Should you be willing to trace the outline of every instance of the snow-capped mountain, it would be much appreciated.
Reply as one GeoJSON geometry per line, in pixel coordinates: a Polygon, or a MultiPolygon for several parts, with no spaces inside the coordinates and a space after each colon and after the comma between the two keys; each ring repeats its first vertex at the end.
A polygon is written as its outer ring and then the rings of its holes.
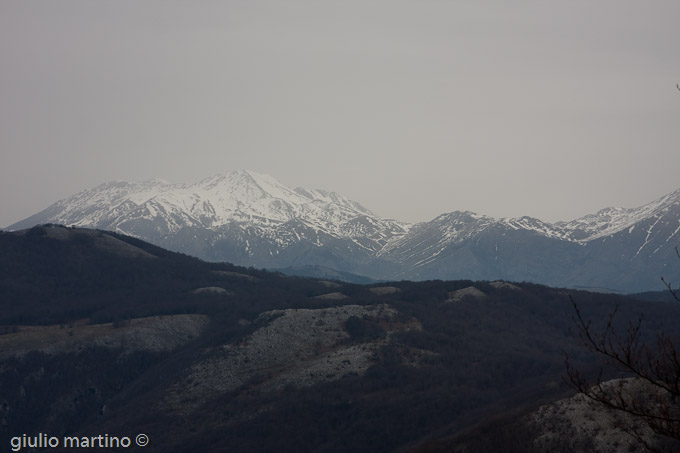
{"type": "MultiPolygon", "coordinates": [[[[657,226],[663,226],[670,220],[673,225],[673,213],[680,205],[680,189],[643,206],[636,208],[622,208],[612,207],[603,209],[596,213],[568,222],[560,222],[556,224],[574,233],[580,241],[585,242],[607,237],[628,229],[630,234],[642,223],[646,222],[650,219],[654,219],[653,225],[649,226],[653,229],[657,226]],[[667,218],[670,213],[671,219],[667,218]]],[[[670,240],[680,229],[676,228],[666,240],[670,240]]],[[[652,230],[647,233],[652,234],[652,230]]]]}
{"type": "Polygon", "coordinates": [[[680,260],[677,255],[676,247],[680,246],[680,189],[643,206],[631,209],[613,208],[601,210],[596,215],[583,217],[564,226],[573,228],[576,224],[580,230],[586,232],[586,236],[580,240],[586,253],[580,273],[573,273],[573,279],[591,285],[604,274],[609,274],[608,284],[610,288],[622,288],[630,291],[656,289],[661,288],[660,277],[664,277],[677,287],[680,282],[680,260]]]}
{"type": "Polygon", "coordinates": [[[415,225],[378,217],[361,205],[334,192],[288,187],[270,176],[247,171],[209,177],[195,184],[173,184],[160,180],[133,183],[114,181],[86,190],[52,205],[43,211],[8,228],[17,230],[44,223],[53,223],[110,230],[139,237],[161,246],[209,260],[268,268],[300,268],[318,266],[380,279],[499,279],[538,282],[555,286],[600,288],[624,291],[661,290],[659,278],[680,275],[680,263],[674,248],[680,243],[680,190],[638,208],[608,208],[573,221],[553,224],[529,217],[497,219],[469,212],[451,212],[415,225]]]}
{"type": "Polygon", "coordinates": [[[530,217],[496,219],[491,217],[480,215],[468,211],[462,212],[456,211],[451,213],[443,214],[428,222],[417,224],[412,228],[410,234],[395,237],[391,240],[378,252],[378,256],[391,256],[392,261],[403,262],[417,258],[413,265],[417,267],[428,263],[445,251],[449,247],[467,242],[488,232],[495,234],[500,230],[532,232],[547,238],[563,240],[572,240],[572,230],[547,223],[530,217]]]}
{"type": "Polygon", "coordinates": [[[563,258],[579,246],[571,236],[571,231],[530,217],[497,219],[468,212],[456,212],[441,215],[429,222],[414,225],[407,234],[391,239],[377,255],[381,259],[400,264],[401,270],[398,278],[415,279],[487,279],[525,280],[541,282],[553,281],[554,276],[563,274],[566,263],[563,258]],[[550,255],[552,261],[549,267],[544,266],[545,260],[536,256],[536,252],[550,255]]]}
{"type": "Polygon", "coordinates": [[[188,226],[206,226],[217,228],[231,222],[243,222],[266,225],[285,222],[298,218],[304,218],[307,223],[320,229],[332,230],[340,235],[344,223],[360,215],[375,217],[372,213],[360,205],[337,194],[318,190],[290,189],[269,176],[246,171],[236,171],[225,176],[219,175],[207,178],[195,184],[171,184],[161,180],[153,180],[137,183],[118,181],[110,182],[82,192],[56,203],[50,207],[50,218],[56,222],[77,226],[95,226],[130,233],[125,228],[126,223],[135,220],[154,220],[161,218],[168,222],[164,229],[172,233],[188,226]]]}
{"type": "Polygon", "coordinates": [[[528,280],[556,286],[575,286],[626,291],[658,290],[663,288],[660,283],[660,276],[668,278],[680,274],[680,263],[674,248],[680,244],[680,190],[638,208],[608,208],[576,220],[552,224],[528,217],[513,219],[496,219],[467,212],[454,212],[441,215],[431,221],[412,226],[408,233],[393,238],[376,254],[381,259],[399,264],[401,268],[397,277],[411,279],[440,278],[528,280]]]}
{"type": "Polygon", "coordinates": [[[232,173],[210,177],[195,184],[171,184],[161,180],[153,180],[137,183],[113,181],[82,192],[54,204],[43,211],[9,228],[20,229],[42,223],[53,223],[110,230],[138,237],[168,248],[211,260],[227,260],[238,264],[265,267],[282,267],[305,264],[318,264],[345,270],[353,270],[369,259],[393,236],[405,234],[409,224],[377,217],[358,203],[332,192],[299,188],[291,189],[270,176],[247,171],[237,171],[232,173]]]}

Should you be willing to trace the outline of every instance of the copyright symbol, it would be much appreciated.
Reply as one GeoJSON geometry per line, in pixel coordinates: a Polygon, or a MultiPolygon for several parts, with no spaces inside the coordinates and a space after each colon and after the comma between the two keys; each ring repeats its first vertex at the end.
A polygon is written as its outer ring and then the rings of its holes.
{"type": "Polygon", "coordinates": [[[149,442],[149,437],[145,434],[138,434],[135,439],[135,442],[138,446],[143,447],[147,446],[149,442]]]}

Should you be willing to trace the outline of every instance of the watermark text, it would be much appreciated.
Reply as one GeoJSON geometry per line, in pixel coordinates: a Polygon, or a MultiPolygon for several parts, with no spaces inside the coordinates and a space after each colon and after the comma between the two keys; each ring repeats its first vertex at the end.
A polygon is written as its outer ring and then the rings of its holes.
{"type": "Polygon", "coordinates": [[[39,448],[43,449],[52,448],[64,448],[113,449],[137,447],[146,447],[149,443],[149,437],[145,434],[138,434],[133,438],[126,436],[115,436],[107,434],[101,434],[94,436],[65,436],[61,437],[53,436],[43,433],[35,435],[22,434],[21,436],[15,436],[10,439],[10,445],[11,451],[16,452],[24,450],[39,448]]]}

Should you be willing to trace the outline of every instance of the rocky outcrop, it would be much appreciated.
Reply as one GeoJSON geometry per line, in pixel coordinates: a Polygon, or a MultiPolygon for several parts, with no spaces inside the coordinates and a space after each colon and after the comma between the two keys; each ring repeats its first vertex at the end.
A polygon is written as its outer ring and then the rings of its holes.
{"type": "Polygon", "coordinates": [[[369,306],[350,305],[321,309],[299,309],[277,310],[264,313],[254,322],[262,326],[237,343],[228,344],[207,352],[205,358],[194,365],[186,379],[173,385],[167,394],[164,404],[174,409],[191,410],[218,394],[234,390],[247,383],[258,386],[261,390],[268,391],[283,388],[287,386],[305,387],[324,381],[333,381],[351,373],[363,374],[375,361],[374,355],[383,346],[390,344],[393,332],[422,328],[417,321],[399,322],[396,310],[385,304],[369,306]],[[373,335],[366,338],[352,338],[345,325],[351,319],[371,323],[382,335],[373,335]]]}
{"type": "MultiPolygon", "coordinates": [[[[639,417],[634,417],[626,413],[606,408],[592,401],[582,394],[577,395],[542,406],[528,417],[528,423],[540,433],[534,440],[534,447],[539,451],[565,452],[586,451],[595,453],[636,452],[649,451],[631,433],[633,428],[650,447],[661,440],[639,417]]],[[[634,379],[627,379],[622,381],[616,380],[605,383],[604,388],[623,382],[632,392],[644,391],[640,386],[640,382],[634,379]]]]}

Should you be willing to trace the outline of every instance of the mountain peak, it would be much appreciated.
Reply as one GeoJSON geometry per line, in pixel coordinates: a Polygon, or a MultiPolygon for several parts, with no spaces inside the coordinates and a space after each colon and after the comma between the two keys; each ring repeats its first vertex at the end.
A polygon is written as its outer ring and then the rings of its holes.
{"type": "MultiPolygon", "coordinates": [[[[13,229],[29,228],[37,224],[51,223],[110,230],[135,236],[168,248],[209,260],[228,261],[243,265],[278,268],[315,265],[382,278],[493,278],[541,280],[562,285],[603,283],[589,280],[592,273],[583,271],[573,263],[585,263],[591,250],[604,250],[616,269],[635,264],[634,271],[644,268],[657,279],[666,268],[650,267],[649,263],[667,264],[669,254],[676,259],[674,247],[680,237],[680,189],[638,208],[608,208],[573,221],[553,224],[528,216],[498,219],[468,211],[455,211],[439,215],[431,221],[412,225],[375,216],[368,209],[338,193],[321,189],[291,188],[268,175],[246,170],[239,171],[215,175],[192,184],[173,184],[156,179],[139,182],[111,181],[57,202],[41,212],[9,227],[13,229]],[[559,267],[546,270],[550,262],[559,267]]],[[[636,278],[619,271],[604,286],[615,288],[640,288],[636,278]]]]}
{"type": "Polygon", "coordinates": [[[481,220],[492,219],[486,216],[475,213],[471,211],[461,211],[457,210],[455,211],[449,212],[441,214],[431,221],[434,222],[465,222],[463,223],[475,222],[481,220]]]}
{"type": "Polygon", "coordinates": [[[677,190],[666,195],[653,202],[659,205],[676,205],[680,204],[680,189],[677,190]]]}
{"type": "Polygon", "coordinates": [[[265,200],[279,200],[284,203],[299,204],[306,202],[295,191],[287,187],[271,176],[246,170],[237,170],[224,175],[220,174],[206,178],[193,186],[207,192],[213,193],[222,200],[230,198],[244,206],[256,202],[258,199],[260,204],[265,200]]]}
{"type": "Polygon", "coordinates": [[[584,232],[586,236],[579,241],[585,242],[606,237],[631,228],[637,224],[659,218],[674,207],[680,207],[680,188],[642,206],[635,208],[609,207],[600,210],[595,214],[590,214],[568,222],[559,222],[555,225],[574,231],[584,232]]]}
{"type": "Polygon", "coordinates": [[[150,180],[137,183],[114,181],[86,190],[52,205],[40,213],[9,227],[13,229],[25,228],[41,223],[52,223],[106,229],[150,239],[159,243],[174,235],[185,235],[194,228],[214,238],[220,238],[235,228],[266,237],[273,242],[269,254],[279,253],[278,248],[300,241],[311,241],[320,246],[319,235],[353,240],[356,246],[373,250],[381,247],[384,242],[396,234],[402,234],[407,227],[404,223],[378,218],[358,203],[336,193],[317,189],[289,188],[271,176],[247,170],[241,170],[223,174],[214,175],[193,184],[173,184],[160,180],[150,180]],[[303,234],[301,228],[310,230],[303,234]]]}

